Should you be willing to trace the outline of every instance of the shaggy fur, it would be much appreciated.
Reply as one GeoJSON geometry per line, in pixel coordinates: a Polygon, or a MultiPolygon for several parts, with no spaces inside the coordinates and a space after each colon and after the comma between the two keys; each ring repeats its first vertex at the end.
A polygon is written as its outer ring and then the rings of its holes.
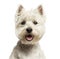
{"type": "Polygon", "coordinates": [[[10,59],[45,59],[44,55],[40,47],[39,43],[38,43],[41,38],[43,35],[45,31],[45,25],[44,27],[45,19],[43,12],[42,6],[40,5],[37,9],[29,11],[27,11],[21,6],[19,6],[18,11],[17,9],[15,20],[16,18],[15,22],[16,28],[16,36],[18,37],[19,41],[17,44],[17,45],[14,49],[10,57],[10,59]],[[29,31],[26,30],[28,27],[29,31]],[[30,28],[30,29],[29,30],[29,28],[30,28]],[[28,32],[29,32],[29,33],[28,34],[28,32]],[[29,35],[29,36],[28,37],[28,35],[29,35]]]}

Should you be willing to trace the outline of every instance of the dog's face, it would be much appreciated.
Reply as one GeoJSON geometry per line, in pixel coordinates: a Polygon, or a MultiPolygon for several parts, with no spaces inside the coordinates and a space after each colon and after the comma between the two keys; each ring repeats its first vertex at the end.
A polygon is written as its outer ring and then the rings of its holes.
{"type": "Polygon", "coordinates": [[[16,24],[16,34],[17,36],[23,44],[34,44],[38,42],[41,38],[43,35],[45,31],[45,30],[44,27],[45,29],[44,25],[45,19],[43,15],[42,5],[41,7],[40,5],[37,9],[29,11],[25,11],[23,7],[21,5],[18,9],[16,16],[16,22],[15,20],[16,24]]]}

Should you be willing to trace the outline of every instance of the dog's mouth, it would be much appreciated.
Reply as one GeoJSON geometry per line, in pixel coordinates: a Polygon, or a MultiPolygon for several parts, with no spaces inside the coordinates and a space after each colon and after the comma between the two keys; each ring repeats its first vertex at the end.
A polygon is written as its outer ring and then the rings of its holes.
{"type": "Polygon", "coordinates": [[[25,35],[26,40],[29,41],[33,40],[33,38],[34,36],[30,34],[29,35],[25,35]]]}

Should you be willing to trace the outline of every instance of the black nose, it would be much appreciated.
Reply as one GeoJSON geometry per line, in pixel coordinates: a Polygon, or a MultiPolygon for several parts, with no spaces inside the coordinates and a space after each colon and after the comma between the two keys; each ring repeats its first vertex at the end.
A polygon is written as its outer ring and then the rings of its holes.
{"type": "Polygon", "coordinates": [[[32,31],[32,27],[31,29],[30,27],[25,30],[29,33],[33,32],[32,31]]]}

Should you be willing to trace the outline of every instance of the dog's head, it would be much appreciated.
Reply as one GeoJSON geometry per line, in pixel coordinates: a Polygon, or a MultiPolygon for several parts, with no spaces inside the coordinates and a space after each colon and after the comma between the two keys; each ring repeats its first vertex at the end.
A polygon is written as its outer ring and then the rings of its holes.
{"type": "Polygon", "coordinates": [[[16,19],[15,23],[16,27],[16,34],[17,36],[23,44],[34,44],[38,42],[41,38],[43,35],[45,31],[44,22],[45,22],[45,18],[43,13],[43,9],[41,5],[36,9],[35,10],[27,11],[20,5],[17,11],[16,15],[16,19]]]}

